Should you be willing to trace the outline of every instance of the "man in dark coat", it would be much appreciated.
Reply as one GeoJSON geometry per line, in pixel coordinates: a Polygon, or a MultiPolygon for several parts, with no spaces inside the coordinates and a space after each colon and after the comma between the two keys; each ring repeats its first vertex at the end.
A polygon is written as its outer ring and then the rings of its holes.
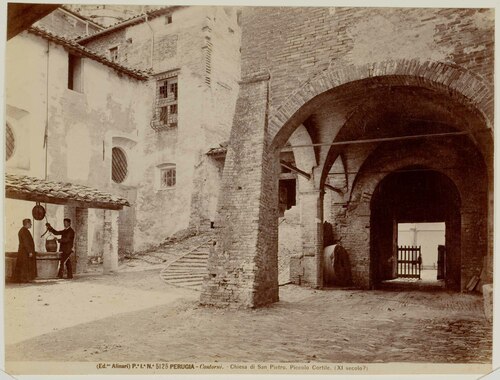
{"type": "Polygon", "coordinates": [[[65,217],[64,221],[64,225],[65,229],[60,231],[55,230],[48,222],[46,226],[49,230],[49,231],[55,235],[61,235],[61,239],[59,239],[60,245],[60,250],[62,253],[60,259],[60,263],[58,275],[59,278],[63,278],[64,268],[66,264],[67,274],[67,278],[72,280],[73,276],[72,271],[72,266],[70,258],[73,248],[75,233],[71,226],[71,220],[65,217]]]}
{"type": "Polygon", "coordinates": [[[23,227],[18,231],[19,245],[14,276],[14,281],[20,283],[24,283],[32,281],[37,276],[36,265],[36,258],[34,241],[30,231],[32,225],[30,219],[23,219],[23,227]]]}

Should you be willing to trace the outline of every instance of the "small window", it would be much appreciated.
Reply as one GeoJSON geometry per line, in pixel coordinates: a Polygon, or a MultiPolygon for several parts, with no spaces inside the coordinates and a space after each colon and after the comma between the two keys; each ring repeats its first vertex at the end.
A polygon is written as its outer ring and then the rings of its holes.
{"type": "Polygon", "coordinates": [[[172,15],[167,15],[165,18],[165,24],[171,24],[172,22],[172,15]]]}
{"type": "Polygon", "coordinates": [[[117,62],[118,60],[118,47],[114,47],[110,49],[109,48],[110,60],[113,62],[117,62]]]}
{"type": "Polygon", "coordinates": [[[6,126],[6,160],[8,160],[13,156],[15,148],[15,139],[14,134],[11,128],[7,123],[6,126]]]}
{"type": "Polygon", "coordinates": [[[174,104],[169,106],[170,108],[170,114],[177,114],[177,104],[174,104]]]}
{"type": "Polygon", "coordinates": [[[163,188],[170,188],[175,186],[176,182],[176,170],[175,166],[170,166],[168,167],[160,168],[160,187],[163,188]]]}
{"type": "Polygon", "coordinates": [[[112,151],[112,180],[116,183],[122,183],[125,179],[127,175],[127,161],[126,156],[122,149],[113,146],[112,151]]]}
{"type": "Polygon", "coordinates": [[[83,88],[82,83],[82,58],[77,56],[70,54],[68,56],[68,89],[73,90],[78,92],[82,92],[83,88]]]}

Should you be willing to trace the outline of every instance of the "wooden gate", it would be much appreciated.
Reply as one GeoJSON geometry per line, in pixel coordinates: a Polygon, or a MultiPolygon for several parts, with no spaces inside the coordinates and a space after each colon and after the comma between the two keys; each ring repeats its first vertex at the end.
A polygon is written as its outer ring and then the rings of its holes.
{"type": "Polygon", "coordinates": [[[422,262],[421,251],[421,247],[411,246],[398,246],[397,274],[397,277],[402,278],[414,278],[421,279],[421,266],[422,262]]]}

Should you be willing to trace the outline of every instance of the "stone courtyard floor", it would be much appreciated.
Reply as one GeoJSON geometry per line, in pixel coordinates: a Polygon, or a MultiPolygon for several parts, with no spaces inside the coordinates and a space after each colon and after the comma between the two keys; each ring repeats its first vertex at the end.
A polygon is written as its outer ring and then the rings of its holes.
{"type": "Polygon", "coordinates": [[[103,275],[92,274],[78,277],[72,281],[62,280],[22,285],[7,285],[5,291],[6,361],[112,361],[243,362],[248,361],[275,362],[340,362],[375,363],[388,362],[491,363],[492,347],[492,329],[484,316],[481,296],[476,294],[412,291],[311,290],[291,285],[280,287],[280,302],[268,307],[254,310],[226,310],[201,307],[198,303],[199,292],[169,286],[161,281],[158,269],[103,275]]]}

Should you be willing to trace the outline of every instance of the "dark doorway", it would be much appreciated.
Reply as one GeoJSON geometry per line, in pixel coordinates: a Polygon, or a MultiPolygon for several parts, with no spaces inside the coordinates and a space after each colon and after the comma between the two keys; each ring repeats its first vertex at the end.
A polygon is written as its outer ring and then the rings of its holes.
{"type": "MultiPolygon", "coordinates": [[[[407,223],[419,224],[424,223],[444,223],[444,244],[437,244],[446,246],[446,258],[443,278],[445,286],[449,289],[460,290],[460,270],[461,259],[460,248],[460,198],[455,185],[447,176],[436,171],[421,167],[409,167],[394,172],[386,176],[378,185],[373,195],[371,203],[371,262],[370,267],[372,286],[376,287],[384,281],[396,279],[398,275],[398,226],[407,223]]],[[[424,269],[428,264],[432,266],[432,260],[423,260],[424,269]]],[[[437,281],[437,245],[436,247],[436,277],[437,281]]]]}

